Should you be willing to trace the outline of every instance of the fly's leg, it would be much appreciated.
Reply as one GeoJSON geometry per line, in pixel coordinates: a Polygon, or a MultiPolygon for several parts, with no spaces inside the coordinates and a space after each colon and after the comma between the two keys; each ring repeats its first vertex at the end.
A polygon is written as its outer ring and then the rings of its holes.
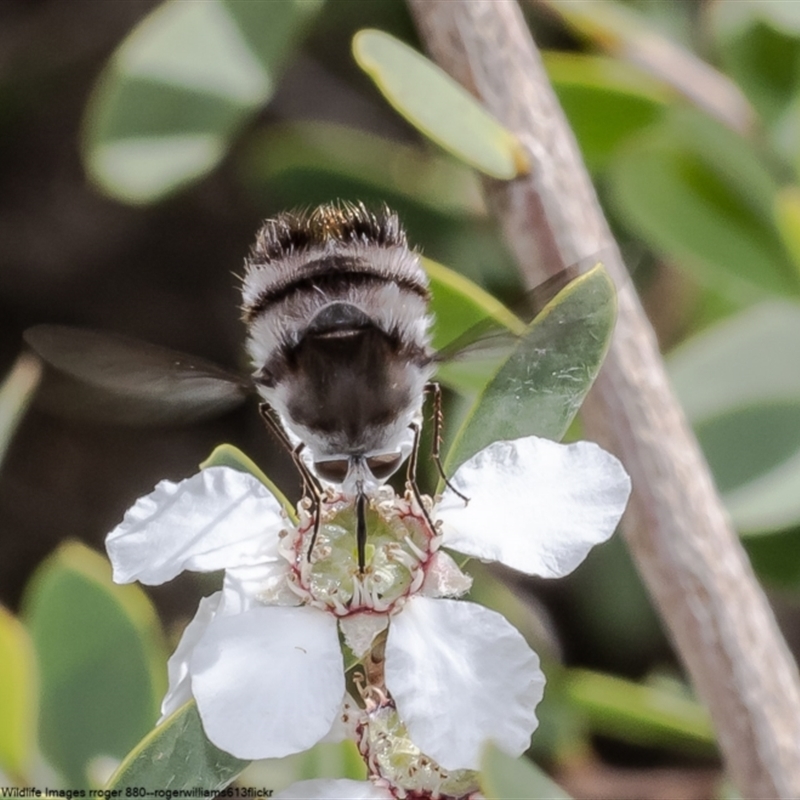
{"type": "Polygon", "coordinates": [[[259,408],[259,413],[268,428],[292,457],[293,462],[301,477],[303,484],[304,496],[310,497],[312,503],[313,517],[313,530],[311,540],[307,552],[307,560],[310,561],[311,557],[321,525],[321,516],[323,489],[318,479],[302,458],[301,454],[305,446],[302,442],[295,447],[279,423],[272,415],[271,408],[268,403],[260,403],[259,408]]]}
{"type": "Polygon", "coordinates": [[[416,475],[420,443],[421,429],[420,425],[416,423],[412,423],[409,427],[414,432],[414,438],[411,453],[409,457],[407,471],[407,483],[422,513],[432,532],[436,531],[434,524],[424,503],[417,482],[416,475]]]}
{"type": "Polygon", "coordinates": [[[456,489],[450,482],[445,473],[441,461],[440,453],[441,441],[441,436],[443,420],[442,403],[442,393],[440,384],[436,382],[430,382],[425,387],[425,392],[431,392],[433,396],[433,425],[432,458],[439,474],[446,486],[458,496],[467,504],[470,499],[456,489]]]}

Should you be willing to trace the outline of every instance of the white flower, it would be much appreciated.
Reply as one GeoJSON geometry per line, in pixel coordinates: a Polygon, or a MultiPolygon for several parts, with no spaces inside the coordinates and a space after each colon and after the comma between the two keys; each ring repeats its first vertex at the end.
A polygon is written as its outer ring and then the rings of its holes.
{"type": "Polygon", "coordinates": [[[471,602],[440,598],[462,594],[470,584],[440,545],[544,577],[559,577],[577,567],[592,546],[611,536],[630,494],[630,480],[617,460],[592,443],[563,445],[533,437],[490,445],[459,468],[450,482],[470,499],[467,505],[449,488],[432,512],[438,530],[431,530],[423,513],[385,487],[371,500],[366,571],[360,575],[354,553],[352,503],[337,497],[326,504],[326,519],[310,563],[305,556],[312,522],[306,512],[299,527],[290,526],[273,495],[252,475],[216,466],[178,484],[165,482],[136,503],[106,541],[117,582],[161,583],[184,569],[204,571],[226,568],[223,590],[204,600],[170,661],[170,688],[161,710],[166,714],[194,696],[208,737],[217,746],[241,758],[278,757],[307,749],[323,738],[337,721],[346,695],[338,629],[359,658],[387,625],[385,683],[416,746],[447,770],[477,769],[483,745],[491,741],[513,756],[524,752],[537,723],[534,711],[545,686],[537,658],[520,635],[502,616],[471,602]]]}

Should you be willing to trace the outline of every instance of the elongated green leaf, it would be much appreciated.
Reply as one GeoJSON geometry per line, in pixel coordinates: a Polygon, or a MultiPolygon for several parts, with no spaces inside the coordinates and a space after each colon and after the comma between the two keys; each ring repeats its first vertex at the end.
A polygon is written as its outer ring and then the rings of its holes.
{"type": "Polygon", "coordinates": [[[333,197],[352,196],[338,189],[331,193],[331,188],[353,186],[353,195],[371,206],[387,202],[393,209],[400,198],[423,207],[429,213],[474,217],[485,214],[479,183],[473,171],[443,154],[375,135],[358,128],[330,123],[298,121],[273,126],[254,138],[243,161],[242,180],[267,200],[277,196],[291,205],[323,203],[333,197]],[[305,196],[293,197],[295,192],[305,191],[305,196]],[[313,181],[302,181],[305,176],[313,176],[313,181]]]}
{"type": "Polygon", "coordinates": [[[25,779],[32,765],[35,750],[38,708],[38,681],[34,650],[28,634],[22,624],[4,608],[0,606],[0,721],[0,772],[19,781],[23,786],[30,781],[25,779]]]}
{"type": "Polygon", "coordinates": [[[685,150],[696,155],[713,173],[726,190],[737,198],[737,202],[762,222],[771,224],[773,219],[773,203],[779,183],[770,167],[750,141],[697,111],[687,108],[673,107],[656,128],[656,137],[661,136],[672,141],[685,150]]]}
{"type": "MultiPolygon", "coordinates": [[[[659,14],[657,10],[668,6],[636,6],[617,0],[544,0],[578,35],[590,40],[595,47],[604,50],[617,59],[624,61],[637,72],[647,72],[665,86],[672,87],[705,112],[733,130],[748,132],[754,125],[755,115],[739,87],[729,78],[709,65],[691,51],[687,33],[694,22],[689,6],[670,5],[668,14],[659,14]],[[669,28],[669,35],[665,35],[664,28],[669,28]]],[[[738,3],[717,3],[715,6],[737,7],[738,3]]]]}
{"type": "Polygon", "coordinates": [[[604,358],[616,316],[616,293],[612,282],[602,265],[598,265],[563,289],[533,321],[477,400],[447,455],[445,471],[451,475],[459,465],[490,443],[533,435],[559,440],[565,433],[593,382],[604,358]]]}
{"type": "Polygon", "coordinates": [[[423,258],[422,263],[429,278],[432,297],[430,309],[434,316],[433,345],[439,350],[479,323],[490,320],[513,333],[520,335],[525,331],[525,324],[498,300],[473,282],[456,271],[427,258],[423,258]]]}
{"type": "Polygon", "coordinates": [[[78,543],[64,545],[39,568],[26,592],[23,615],[34,642],[41,678],[40,746],[44,755],[62,774],[69,787],[88,786],[86,767],[91,760],[102,755],[121,759],[156,721],[160,701],[166,686],[164,665],[167,657],[155,612],[143,592],[136,586],[116,586],[111,582],[110,567],[100,555],[78,543]]]}
{"type": "Polygon", "coordinates": [[[1,464],[11,440],[38,385],[41,375],[41,366],[39,361],[31,355],[25,354],[19,357],[9,373],[0,385],[0,464],[1,464]]]}
{"type": "Polygon", "coordinates": [[[553,781],[533,762],[523,757],[516,759],[506,755],[495,747],[489,747],[484,755],[481,767],[481,788],[487,800],[570,800],[570,796],[553,781]]]}
{"type": "Polygon", "coordinates": [[[588,652],[602,652],[616,664],[641,664],[649,653],[657,652],[663,648],[663,631],[656,613],[652,606],[639,574],[621,537],[615,536],[603,547],[597,548],[570,580],[571,612],[574,625],[584,631],[582,647],[588,652]]]}
{"type": "Polygon", "coordinates": [[[787,251],[791,257],[796,271],[800,275],[800,187],[794,185],[781,189],[775,196],[775,218],[777,228],[787,251]]]}
{"type": "Polygon", "coordinates": [[[694,114],[679,114],[620,155],[609,172],[611,196],[623,221],[656,250],[668,256],[702,282],[738,301],[762,297],[767,293],[785,295],[800,294],[800,279],[774,224],[774,200],[778,186],[745,143],[727,130],[694,114]]]}
{"type": "Polygon", "coordinates": [[[790,302],[773,302],[760,305],[723,322],[690,340],[670,357],[669,368],[676,390],[693,425],[737,528],[743,533],[763,532],[800,524],[800,348],[800,307],[790,302]]]}
{"type": "Polygon", "coordinates": [[[571,669],[560,678],[559,687],[580,710],[588,716],[590,725],[595,732],[616,737],[636,744],[667,747],[699,754],[713,755],[715,751],[715,736],[707,712],[698,703],[679,693],[672,687],[639,684],[621,678],[587,670],[571,669]]]}
{"type": "Polygon", "coordinates": [[[508,254],[498,246],[497,237],[486,212],[476,173],[465,165],[428,147],[412,146],[372,135],[351,127],[315,122],[295,122],[290,124],[272,125],[262,132],[248,137],[248,145],[238,162],[239,176],[259,207],[273,209],[314,206],[337,198],[363,203],[375,209],[387,205],[398,213],[413,244],[424,252],[447,255],[447,263],[457,263],[459,272],[495,288],[514,286],[518,278],[508,254]]]}
{"type": "Polygon", "coordinates": [[[245,0],[205,0],[201,3],[166,0],[140,23],[117,50],[100,81],[88,107],[85,123],[84,157],[89,174],[108,194],[131,203],[152,202],[210,171],[225,156],[232,137],[273,94],[279,72],[307,24],[321,5],[321,0],[272,0],[268,3],[256,3],[245,0]]]}
{"type": "Polygon", "coordinates": [[[559,654],[559,645],[556,641],[551,620],[546,616],[544,608],[529,596],[514,589],[501,579],[487,566],[476,560],[469,562],[469,572],[473,581],[469,596],[470,600],[498,612],[522,634],[533,650],[544,660],[550,659],[557,661],[559,654]]]}
{"type": "Polygon", "coordinates": [[[466,163],[495,178],[510,179],[529,170],[527,157],[517,138],[484,109],[475,98],[437,66],[416,51],[385,32],[366,29],[357,33],[353,40],[353,54],[358,64],[370,77],[392,106],[407,120],[429,138],[466,163]]]}
{"type": "Polygon", "coordinates": [[[545,66],[556,93],[579,143],[583,157],[590,169],[596,170],[605,167],[609,160],[626,139],[660,118],[670,94],[656,81],[615,59],[585,54],[548,52],[543,54],[545,66]]]}
{"type": "Polygon", "coordinates": [[[724,39],[743,33],[750,27],[760,21],[794,37],[800,38],[800,7],[795,3],[787,3],[783,0],[739,0],[729,9],[709,9],[713,22],[714,31],[724,39]]]}
{"type": "Polygon", "coordinates": [[[800,46],[797,34],[800,17],[797,12],[797,4],[770,0],[738,0],[734,3],[716,3],[710,6],[707,17],[708,31],[715,40],[715,50],[725,70],[741,87],[767,124],[778,123],[797,87],[797,68],[800,46]]]}
{"type": "MultiPolygon", "coordinates": [[[[429,278],[432,297],[430,309],[434,317],[433,340],[434,347],[440,349],[478,325],[489,323],[517,335],[521,335],[525,329],[524,323],[499,301],[476,284],[457,272],[424,257],[422,261],[429,278]]],[[[491,360],[482,362],[476,360],[463,363],[453,362],[439,366],[436,377],[438,381],[451,388],[469,394],[479,391],[484,386],[496,367],[491,360]]]]}
{"type": "Polygon", "coordinates": [[[176,711],[159,726],[149,733],[128,755],[110,780],[107,788],[112,789],[144,788],[147,792],[164,789],[179,790],[203,789],[212,792],[222,790],[232,782],[250,762],[238,759],[217,748],[207,740],[193,700],[176,711]]]}

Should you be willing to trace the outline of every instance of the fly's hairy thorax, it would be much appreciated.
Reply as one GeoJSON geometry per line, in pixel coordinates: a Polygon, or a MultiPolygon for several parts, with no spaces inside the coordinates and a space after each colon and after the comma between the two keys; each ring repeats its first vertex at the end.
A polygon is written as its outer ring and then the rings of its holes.
{"type": "Polygon", "coordinates": [[[289,431],[306,444],[315,458],[395,451],[407,437],[408,426],[420,413],[424,388],[433,371],[429,331],[427,278],[415,253],[410,250],[396,216],[387,211],[373,216],[361,206],[323,206],[308,215],[284,214],[266,222],[247,261],[243,290],[244,318],[249,327],[248,350],[255,368],[255,381],[263,398],[276,410],[289,431]]]}

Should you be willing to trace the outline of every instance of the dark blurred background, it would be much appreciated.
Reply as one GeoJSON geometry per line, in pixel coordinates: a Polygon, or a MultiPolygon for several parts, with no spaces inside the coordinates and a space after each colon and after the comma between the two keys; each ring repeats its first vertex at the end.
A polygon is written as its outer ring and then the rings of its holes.
{"type": "MultiPolygon", "coordinates": [[[[40,322],[55,322],[123,332],[211,358],[234,367],[239,362],[242,328],[238,320],[235,273],[239,268],[263,212],[241,194],[225,168],[184,195],[152,208],[133,208],[105,198],[88,185],[77,149],[86,100],[105,61],[130,28],[156,4],[152,2],[9,2],[0,3],[0,186],[0,365],[6,373],[21,348],[21,331],[40,322]]],[[[72,424],[31,410],[17,433],[0,476],[0,601],[14,608],[25,582],[38,562],[63,538],[78,538],[102,549],[103,534],[116,524],[132,500],[149,490],[162,477],[178,478],[192,471],[218,441],[231,440],[244,446],[268,466],[274,454],[251,409],[193,429],[133,430],[72,424]]]]}

